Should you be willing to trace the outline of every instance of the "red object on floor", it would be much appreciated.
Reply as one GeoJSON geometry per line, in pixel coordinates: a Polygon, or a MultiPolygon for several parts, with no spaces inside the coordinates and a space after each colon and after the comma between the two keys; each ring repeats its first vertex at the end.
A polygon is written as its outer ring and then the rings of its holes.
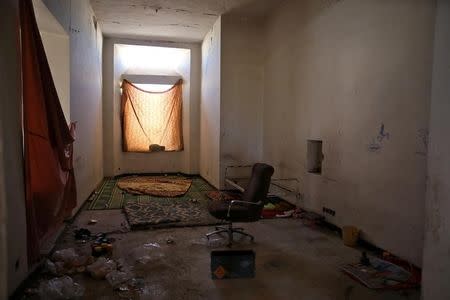
{"type": "Polygon", "coordinates": [[[28,262],[32,264],[38,260],[42,243],[49,237],[61,226],[64,219],[70,215],[72,210],[76,205],[76,193],[75,180],[72,163],[74,125],[68,126],[64,116],[53,80],[36,20],[32,0],[20,0],[21,39],[22,49],[23,117],[26,200],[28,262]]]}
{"type": "Polygon", "coordinates": [[[384,254],[383,259],[389,262],[399,266],[403,268],[411,273],[411,276],[407,282],[401,283],[400,283],[393,288],[395,289],[400,289],[415,288],[420,286],[421,284],[421,269],[413,265],[407,261],[395,256],[391,254],[384,254]]]}

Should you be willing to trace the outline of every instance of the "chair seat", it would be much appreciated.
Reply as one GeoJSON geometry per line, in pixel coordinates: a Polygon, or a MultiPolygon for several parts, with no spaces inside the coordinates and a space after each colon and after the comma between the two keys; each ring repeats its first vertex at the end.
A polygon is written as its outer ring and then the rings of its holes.
{"type": "Polygon", "coordinates": [[[211,215],[219,219],[230,221],[241,222],[251,222],[255,221],[259,219],[260,214],[255,214],[255,209],[249,209],[249,206],[241,204],[234,204],[231,209],[229,218],[227,217],[230,201],[218,200],[212,200],[209,204],[208,209],[211,215]],[[255,215],[259,216],[256,219],[255,215]]]}

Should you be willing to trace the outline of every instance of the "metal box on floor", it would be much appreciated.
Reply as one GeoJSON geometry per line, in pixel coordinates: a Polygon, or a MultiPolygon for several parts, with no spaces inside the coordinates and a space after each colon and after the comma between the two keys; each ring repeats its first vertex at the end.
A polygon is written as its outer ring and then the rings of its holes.
{"type": "Polygon", "coordinates": [[[254,251],[250,250],[222,250],[218,251],[211,251],[211,273],[212,279],[221,279],[244,278],[255,278],[255,255],[254,251]]]}

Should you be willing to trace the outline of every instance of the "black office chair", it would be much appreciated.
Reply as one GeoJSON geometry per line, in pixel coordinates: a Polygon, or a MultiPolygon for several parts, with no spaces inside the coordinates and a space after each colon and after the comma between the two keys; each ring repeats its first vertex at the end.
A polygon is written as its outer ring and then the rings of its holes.
{"type": "Polygon", "coordinates": [[[217,226],[216,231],[206,234],[207,239],[213,235],[226,232],[228,235],[228,245],[231,246],[233,239],[233,233],[236,233],[250,237],[253,242],[254,238],[253,235],[243,232],[243,228],[233,228],[233,222],[254,222],[259,220],[263,208],[266,203],[267,195],[269,189],[271,178],[274,172],[274,168],[269,165],[261,163],[256,163],[252,169],[252,174],[248,186],[243,195],[242,200],[231,200],[227,201],[219,200],[213,200],[209,205],[209,211],[211,215],[217,218],[228,222],[228,227],[223,227],[217,226]]]}

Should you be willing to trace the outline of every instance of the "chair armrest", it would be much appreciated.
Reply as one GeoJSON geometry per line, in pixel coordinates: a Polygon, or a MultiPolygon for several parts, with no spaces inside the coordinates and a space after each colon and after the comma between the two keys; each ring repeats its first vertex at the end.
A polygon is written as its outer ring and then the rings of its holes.
{"type": "Polygon", "coordinates": [[[230,215],[231,209],[234,204],[243,204],[254,205],[258,206],[261,205],[261,201],[257,202],[251,202],[239,200],[231,200],[229,205],[228,207],[227,218],[230,218],[230,215]]]}

